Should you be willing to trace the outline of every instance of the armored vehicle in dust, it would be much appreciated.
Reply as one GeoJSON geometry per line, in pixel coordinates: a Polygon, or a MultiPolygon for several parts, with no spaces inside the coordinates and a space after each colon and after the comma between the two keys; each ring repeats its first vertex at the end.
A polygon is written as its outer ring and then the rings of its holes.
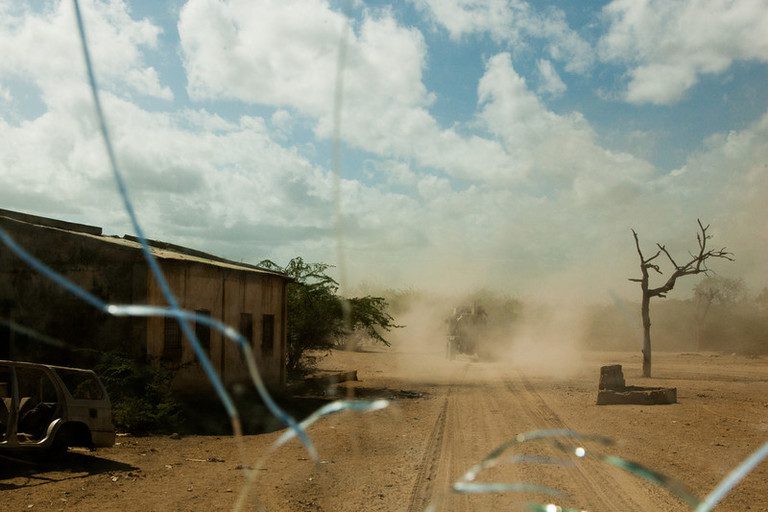
{"type": "Polygon", "coordinates": [[[453,313],[448,321],[447,358],[452,359],[459,354],[476,355],[482,358],[486,351],[482,350],[487,327],[487,315],[483,308],[474,302],[469,306],[454,309],[453,313]]]}

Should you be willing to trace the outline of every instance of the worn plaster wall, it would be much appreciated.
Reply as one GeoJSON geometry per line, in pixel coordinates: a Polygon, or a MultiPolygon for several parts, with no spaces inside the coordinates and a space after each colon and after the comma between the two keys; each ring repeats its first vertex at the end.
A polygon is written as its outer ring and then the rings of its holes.
{"type": "MultiPolygon", "coordinates": [[[[144,353],[145,321],[141,319],[115,318],[104,314],[74,297],[28,266],[6,247],[0,245],[0,314],[6,320],[14,322],[61,343],[59,347],[48,344],[33,336],[24,335],[9,329],[5,331],[0,342],[0,357],[63,364],[91,366],[103,351],[114,350],[140,355],[144,353]]],[[[44,226],[38,226],[0,217],[0,225],[21,245],[34,256],[77,284],[105,301],[115,303],[141,303],[145,301],[146,270],[135,252],[115,244],[101,242],[97,237],[44,226]]]]}
{"type": "MultiPolygon", "coordinates": [[[[53,346],[5,327],[0,330],[0,357],[88,367],[92,367],[104,351],[117,351],[158,360],[162,357],[164,341],[164,318],[117,318],[104,314],[74,297],[28,266],[0,243],[0,318],[14,322],[61,343],[60,347],[53,346]]],[[[284,368],[286,311],[285,280],[278,276],[193,260],[161,259],[161,264],[171,287],[183,308],[190,310],[208,310],[211,316],[241,330],[241,314],[248,313],[252,319],[251,345],[263,378],[273,388],[282,387],[285,379],[284,368]],[[274,347],[272,351],[263,350],[263,315],[272,315],[274,322],[274,347]]],[[[21,222],[0,215],[0,224],[20,245],[55,270],[108,303],[167,305],[151,275],[139,249],[124,240],[21,222]]],[[[228,386],[249,379],[239,346],[227,340],[217,331],[210,330],[210,358],[228,386]]],[[[210,386],[186,341],[183,345],[182,362],[175,384],[178,390],[194,390],[210,386]]]]}
{"type": "MultiPolygon", "coordinates": [[[[249,312],[253,321],[251,344],[257,363],[263,378],[268,385],[274,388],[284,385],[285,321],[285,281],[278,277],[187,261],[163,260],[161,265],[172,290],[176,295],[182,308],[193,311],[208,310],[212,317],[241,330],[241,314],[249,312]],[[264,315],[274,315],[274,349],[270,352],[262,351],[263,321],[264,315]]],[[[210,334],[210,347],[209,356],[214,367],[224,379],[226,386],[249,380],[246,366],[243,361],[240,348],[217,331],[212,330],[210,334]]],[[[193,390],[209,386],[189,344],[185,338],[182,351],[182,364],[174,382],[175,387],[180,390],[193,390]]],[[[162,357],[164,342],[164,320],[160,318],[150,318],[148,324],[148,350],[150,355],[158,358],[162,357]]],[[[148,280],[148,295],[150,303],[165,304],[160,291],[153,279],[148,280]]]]}

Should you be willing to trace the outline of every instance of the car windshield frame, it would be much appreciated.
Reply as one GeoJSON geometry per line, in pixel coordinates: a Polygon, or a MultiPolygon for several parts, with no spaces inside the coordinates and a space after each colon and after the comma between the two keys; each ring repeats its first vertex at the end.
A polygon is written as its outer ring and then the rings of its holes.
{"type": "Polygon", "coordinates": [[[53,367],[52,369],[63,383],[63,387],[70,397],[76,400],[104,400],[106,396],[105,390],[99,381],[95,373],[91,371],[71,368],[53,367]]]}

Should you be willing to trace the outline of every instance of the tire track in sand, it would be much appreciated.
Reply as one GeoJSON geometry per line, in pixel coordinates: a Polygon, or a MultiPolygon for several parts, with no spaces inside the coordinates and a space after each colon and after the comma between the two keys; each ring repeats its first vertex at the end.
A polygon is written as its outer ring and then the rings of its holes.
{"type": "Polygon", "coordinates": [[[435,485],[441,474],[441,469],[445,472],[446,467],[450,465],[451,453],[447,448],[446,429],[452,395],[456,386],[464,382],[470,364],[466,364],[462,367],[460,377],[451,382],[444,397],[442,405],[431,432],[425,449],[419,464],[419,468],[406,512],[423,512],[431,503],[435,495],[435,485]]]}
{"type": "MultiPolygon", "coordinates": [[[[573,499],[588,498],[593,510],[604,511],[631,511],[650,510],[647,505],[638,503],[633,497],[637,497],[638,487],[632,476],[619,473],[598,463],[587,465],[577,462],[574,466],[568,482],[573,499]]],[[[518,372],[517,379],[504,381],[506,386],[519,405],[518,411],[526,415],[537,428],[571,429],[547,403],[536,390],[532,384],[523,374],[518,372]]]]}
{"type": "MultiPolygon", "coordinates": [[[[419,471],[412,492],[407,512],[423,512],[429,504],[433,495],[434,483],[437,476],[439,463],[440,463],[446,420],[448,405],[448,395],[445,396],[442,406],[430,435],[427,445],[419,465],[419,471]]],[[[448,393],[450,395],[450,387],[448,393]]]]}

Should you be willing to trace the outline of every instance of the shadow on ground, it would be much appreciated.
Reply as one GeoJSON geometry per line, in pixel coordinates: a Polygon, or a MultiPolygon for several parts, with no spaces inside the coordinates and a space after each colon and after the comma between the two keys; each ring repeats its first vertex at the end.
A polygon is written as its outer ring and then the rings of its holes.
{"type": "Polygon", "coordinates": [[[116,472],[134,471],[140,469],[132,465],[80,452],[69,452],[51,459],[47,459],[40,454],[20,456],[12,456],[0,454],[0,491],[34,487],[54,482],[84,478],[93,475],[116,472]]]}
{"type": "Polygon", "coordinates": [[[400,389],[364,387],[342,386],[334,386],[333,389],[328,390],[326,396],[338,399],[363,399],[367,400],[384,399],[392,400],[424,398],[428,394],[424,392],[400,389]]]}
{"type": "MultiPolygon", "coordinates": [[[[427,395],[423,392],[384,388],[373,388],[347,383],[336,383],[320,386],[315,381],[310,384],[295,383],[288,387],[285,394],[274,396],[275,400],[282,409],[299,421],[305,418],[324,405],[336,400],[347,399],[359,399],[372,400],[382,398],[392,400],[421,398],[427,395]]],[[[198,397],[194,400],[183,402],[184,427],[180,434],[217,435],[228,435],[232,433],[232,425],[222,405],[214,396],[204,398],[198,397]]],[[[245,434],[269,433],[285,428],[284,424],[272,414],[255,391],[246,391],[241,389],[234,392],[233,397],[242,422],[242,427],[245,434]]]]}

